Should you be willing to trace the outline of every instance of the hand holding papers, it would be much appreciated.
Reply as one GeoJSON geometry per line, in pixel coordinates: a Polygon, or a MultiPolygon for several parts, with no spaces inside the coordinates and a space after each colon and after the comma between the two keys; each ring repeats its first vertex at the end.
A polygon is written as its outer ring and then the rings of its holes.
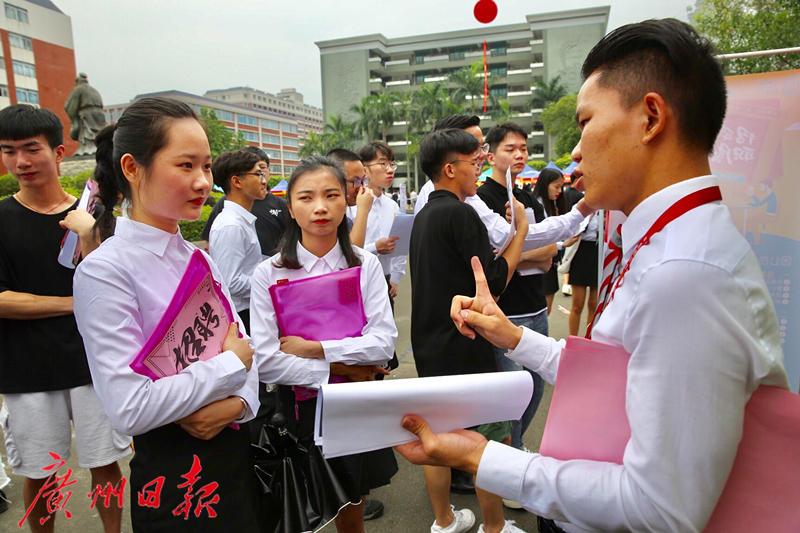
{"type": "Polygon", "coordinates": [[[403,416],[414,413],[425,419],[434,432],[445,432],[492,422],[519,419],[532,396],[533,382],[529,372],[509,372],[339,384],[323,386],[318,400],[315,424],[315,443],[322,448],[323,455],[328,458],[380,449],[412,441],[416,438],[402,427],[403,416]]]}
{"type": "Polygon", "coordinates": [[[233,312],[220,284],[214,280],[209,266],[202,252],[196,250],[192,255],[185,272],[167,308],[150,337],[130,365],[134,371],[155,380],[178,373],[193,363],[210,359],[221,353],[229,326],[233,320],[233,312]]]}
{"type": "Polygon", "coordinates": [[[394,251],[389,254],[391,256],[405,256],[409,254],[410,237],[414,219],[414,215],[408,214],[398,214],[394,219],[389,235],[398,237],[398,240],[396,241],[394,251]]]}
{"type": "Polygon", "coordinates": [[[510,244],[516,232],[516,209],[514,208],[513,183],[513,179],[511,175],[511,168],[510,165],[506,172],[506,186],[508,202],[508,206],[510,207],[510,215],[509,225],[510,223],[509,233],[505,240],[499,249],[497,250],[496,255],[501,255],[510,244]]]}
{"type": "MultiPolygon", "coordinates": [[[[78,234],[72,231],[67,231],[61,244],[61,248],[57,260],[63,266],[71,269],[75,268],[80,257],[80,246],[78,234]]],[[[86,183],[77,208],[84,210],[90,213],[94,210],[94,206],[98,189],[97,185],[94,181],[90,179],[86,183]]]]}

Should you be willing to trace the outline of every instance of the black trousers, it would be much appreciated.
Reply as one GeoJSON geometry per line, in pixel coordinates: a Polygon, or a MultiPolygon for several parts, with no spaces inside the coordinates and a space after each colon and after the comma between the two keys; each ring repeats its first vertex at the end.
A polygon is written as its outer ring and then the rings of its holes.
{"type": "Polygon", "coordinates": [[[538,529],[539,533],[565,533],[564,530],[557,526],[553,520],[547,519],[541,517],[537,517],[537,521],[538,529]]]}

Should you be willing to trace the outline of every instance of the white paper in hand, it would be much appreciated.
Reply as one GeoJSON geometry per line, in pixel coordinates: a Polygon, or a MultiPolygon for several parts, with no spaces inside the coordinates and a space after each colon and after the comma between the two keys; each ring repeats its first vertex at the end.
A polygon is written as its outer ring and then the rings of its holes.
{"type": "Polygon", "coordinates": [[[328,458],[381,449],[413,441],[416,437],[401,427],[402,419],[406,414],[415,414],[424,418],[435,432],[444,432],[494,422],[520,419],[533,394],[533,382],[530,373],[524,371],[492,373],[323,385],[318,397],[315,424],[315,443],[322,448],[323,455],[328,458]]]}
{"type": "MultiPolygon", "coordinates": [[[[59,263],[66,268],[75,269],[79,257],[80,245],[79,238],[77,234],[71,231],[67,231],[63,240],[59,254],[57,259],[59,263]]],[[[77,208],[85,210],[91,213],[93,209],[93,205],[98,189],[96,183],[90,179],[86,183],[78,204],[77,208]]]]}
{"type": "Polygon", "coordinates": [[[394,257],[401,257],[409,254],[410,238],[414,217],[412,214],[398,214],[394,219],[389,235],[399,237],[395,244],[395,248],[393,252],[386,255],[394,257]]]}
{"type": "Polygon", "coordinates": [[[498,256],[502,254],[512,241],[516,231],[516,219],[514,207],[513,184],[513,180],[511,174],[511,167],[509,166],[506,173],[506,178],[507,200],[510,207],[511,215],[509,232],[504,242],[497,252],[498,256]]]}

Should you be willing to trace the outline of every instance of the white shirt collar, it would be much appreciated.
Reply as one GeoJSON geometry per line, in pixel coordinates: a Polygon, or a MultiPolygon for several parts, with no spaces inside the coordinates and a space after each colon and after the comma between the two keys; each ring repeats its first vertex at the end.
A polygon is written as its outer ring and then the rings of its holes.
{"type": "Polygon", "coordinates": [[[298,242],[297,247],[297,254],[298,260],[302,266],[307,272],[311,272],[315,265],[320,261],[324,262],[332,271],[339,268],[339,264],[342,260],[344,258],[338,240],[337,240],[335,245],[326,255],[321,258],[318,257],[306,249],[302,244],[298,242]]]}
{"type": "Polygon", "coordinates": [[[622,226],[622,237],[623,251],[627,255],[650,228],[657,218],[676,202],[685,196],[696,191],[710,187],[720,185],[717,176],[708,175],[685,180],[669,186],[649,196],[634,208],[622,226]]]}
{"type": "Polygon", "coordinates": [[[237,203],[230,200],[226,200],[223,207],[223,211],[229,211],[243,219],[246,222],[251,225],[255,223],[257,217],[249,211],[237,203]]]}
{"type": "Polygon", "coordinates": [[[153,226],[123,217],[117,217],[114,235],[128,241],[133,245],[143,248],[162,258],[168,246],[172,243],[176,241],[180,243],[185,242],[182,236],[179,227],[176,233],[169,233],[153,226]]]}

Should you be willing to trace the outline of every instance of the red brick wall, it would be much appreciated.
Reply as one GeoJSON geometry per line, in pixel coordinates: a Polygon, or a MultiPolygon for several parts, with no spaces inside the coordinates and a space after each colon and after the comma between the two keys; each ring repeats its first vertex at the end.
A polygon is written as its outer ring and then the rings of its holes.
{"type": "Polygon", "coordinates": [[[32,39],[37,78],[40,106],[54,112],[62,122],[64,129],[64,137],[67,156],[73,155],[79,144],[69,137],[70,122],[64,110],[64,104],[70,92],[74,86],[77,75],[74,50],[38,40],[32,39]]]}

